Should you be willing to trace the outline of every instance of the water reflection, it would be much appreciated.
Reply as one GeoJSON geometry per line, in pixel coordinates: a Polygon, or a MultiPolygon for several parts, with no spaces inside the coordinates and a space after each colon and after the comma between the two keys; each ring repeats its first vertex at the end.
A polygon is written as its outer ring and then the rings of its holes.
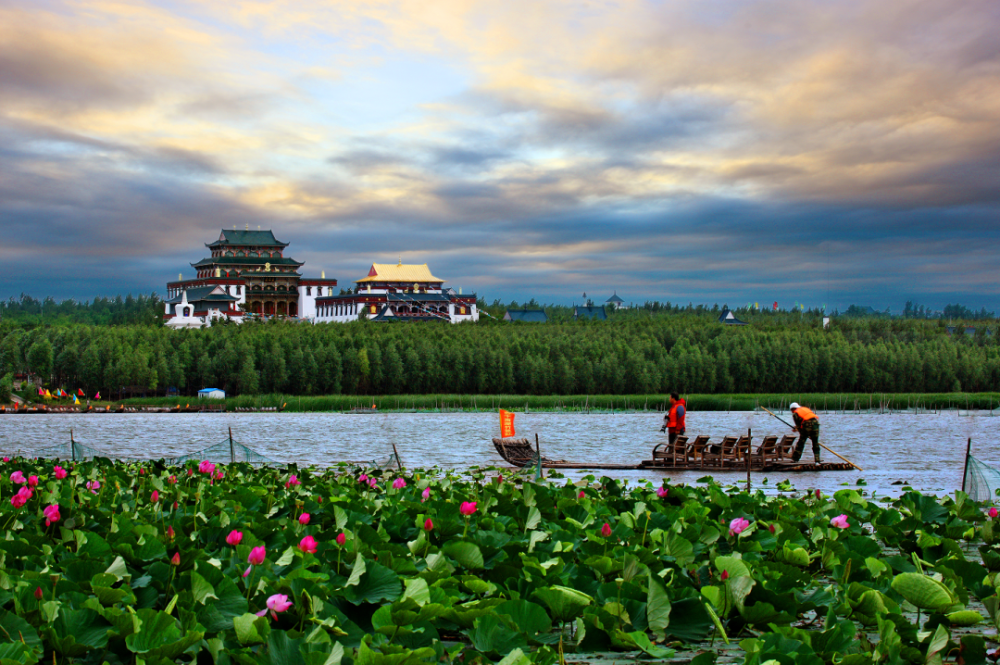
{"type": "MultiPolygon", "coordinates": [[[[343,460],[385,460],[391,455],[394,442],[406,466],[463,467],[503,463],[488,440],[499,433],[498,417],[491,413],[402,413],[355,415],[334,413],[124,414],[98,415],[0,416],[0,451],[24,454],[68,439],[72,427],[76,440],[124,457],[160,458],[188,453],[225,439],[230,426],[236,440],[275,460],[323,466],[343,460]]],[[[859,477],[867,480],[867,490],[884,496],[899,493],[899,480],[925,492],[949,493],[961,487],[966,438],[973,438],[973,454],[985,462],[1000,466],[996,443],[1000,420],[985,413],[972,417],[951,412],[923,415],[902,414],[876,415],[821,413],[822,442],[862,467],[864,471],[799,474],[753,474],[753,484],[760,487],[766,477],[769,487],[789,476],[796,487],[835,490],[843,483],[855,484],[859,477]]],[[[583,414],[573,413],[519,413],[515,423],[519,436],[539,434],[543,454],[552,458],[599,463],[635,463],[649,457],[650,449],[666,436],[659,433],[661,415],[654,413],[583,414]]],[[[688,435],[709,434],[715,439],[751,429],[756,443],[766,434],[783,434],[789,429],[766,414],[746,412],[691,412],[688,416],[688,435]]],[[[648,471],[594,472],[622,478],[656,480],[666,472],[648,471]]],[[[669,474],[675,482],[693,482],[702,475],[693,471],[669,474]]],[[[720,474],[720,478],[745,483],[745,474],[720,474]]],[[[810,445],[806,444],[805,459],[811,459],[810,445]]],[[[826,461],[834,458],[824,450],[826,461]]]]}

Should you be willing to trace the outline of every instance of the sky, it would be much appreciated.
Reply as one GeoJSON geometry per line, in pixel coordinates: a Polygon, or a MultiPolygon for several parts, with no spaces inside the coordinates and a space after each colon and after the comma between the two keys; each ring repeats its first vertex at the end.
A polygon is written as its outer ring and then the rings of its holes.
{"type": "Polygon", "coordinates": [[[663,0],[456,0],[118,1],[0,0],[0,295],[88,299],[101,295],[158,292],[181,273],[188,279],[222,228],[272,229],[308,277],[325,273],[347,287],[374,263],[425,263],[449,285],[492,300],[573,304],[617,294],[627,302],[661,301],[844,308],[853,303],[900,311],[907,299],[938,309],[951,302],[1000,312],[1000,4],[994,0],[663,0]]]}

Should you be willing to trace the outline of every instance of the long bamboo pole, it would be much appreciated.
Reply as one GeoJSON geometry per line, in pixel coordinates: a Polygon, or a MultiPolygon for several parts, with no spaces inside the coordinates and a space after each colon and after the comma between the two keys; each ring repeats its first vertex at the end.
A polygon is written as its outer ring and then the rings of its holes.
{"type": "MultiPolygon", "coordinates": [[[[863,471],[863,469],[853,462],[849,460],[820,442],[820,446],[832,454],[851,465],[859,471],[863,471]]],[[[761,406],[760,408],[786,425],[795,429],[795,427],[772,412],[765,407],[761,406]]]]}

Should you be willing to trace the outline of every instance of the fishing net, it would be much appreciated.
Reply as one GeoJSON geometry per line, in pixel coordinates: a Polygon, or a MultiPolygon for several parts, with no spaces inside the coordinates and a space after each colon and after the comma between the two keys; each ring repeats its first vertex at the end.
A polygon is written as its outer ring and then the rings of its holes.
{"type": "Polygon", "coordinates": [[[23,456],[47,459],[82,461],[99,457],[109,457],[108,453],[99,449],[70,439],[70,441],[34,450],[20,451],[23,456]]]}
{"type": "Polygon", "coordinates": [[[207,461],[226,464],[235,463],[246,463],[256,466],[280,466],[280,464],[242,444],[227,438],[227,439],[198,451],[172,458],[168,458],[164,461],[170,465],[182,465],[189,461],[207,461]]]}
{"type": "Polygon", "coordinates": [[[1000,471],[989,466],[969,455],[966,468],[964,482],[965,491],[970,498],[979,502],[997,499],[997,492],[1000,487],[1000,471]]]}

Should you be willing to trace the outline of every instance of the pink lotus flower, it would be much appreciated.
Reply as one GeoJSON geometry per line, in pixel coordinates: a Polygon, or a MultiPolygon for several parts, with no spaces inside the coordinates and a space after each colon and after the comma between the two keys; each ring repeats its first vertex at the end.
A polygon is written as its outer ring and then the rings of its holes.
{"type": "Polygon", "coordinates": [[[432,530],[434,525],[431,518],[427,518],[425,521],[424,526],[425,531],[429,531],[428,532],[432,530]]]}
{"type": "Polygon", "coordinates": [[[18,484],[22,484],[26,482],[26,479],[22,471],[19,470],[14,472],[10,475],[10,479],[13,483],[18,484]]]}
{"type": "Polygon", "coordinates": [[[307,513],[301,513],[298,519],[299,523],[303,525],[308,525],[310,521],[311,516],[307,513]]]}
{"type": "Polygon", "coordinates": [[[46,526],[59,521],[60,517],[59,506],[56,504],[52,504],[43,509],[43,513],[46,518],[46,526]]]}
{"type": "Polygon", "coordinates": [[[193,469],[189,468],[187,470],[187,474],[188,476],[192,476],[193,474],[193,469]]]}
{"type": "Polygon", "coordinates": [[[175,537],[175,531],[172,526],[168,526],[166,533],[168,539],[172,541],[175,537]]]}
{"type": "Polygon", "coordinates": [[[243,533],[237,530],[233,530],[226,536],[226,542],[231,546],[236,547],[242,541],[243,537],[243,533]]]}
{"type": "Polygon", "coordinates": [[[250,574],[252,570],[252,566],[248,566],[246,570],[244,572],[242,576],[244,578],[248,577],[250,574]]]}
{"type": "Polygon", "coordinates": [[[86,484],[86,488],[92,492],[93,494],[97,494],[101,486],[101,482],[95,480],[93,481],[88,481],[86,484]]]}
{"type": "Polygon", "coordinates": [[[431,493],[429,487],[427,487],[421,492],[422,502],[424,502],[430,498],[431,493]]]}
{"type": "Polygon", "coordinates": [[[669,491],[665,488],[661,486],[656,491],[657,496],[662,499],[667,497],[669,493],[669,491]]]}
{"type": "Polygon", "coordinates": [[[377,482],[376,478],[372,477],[370,477],[368,483],[370,488],[372,489],[376,489],[377,487],[377,482]]]}
{"type": "Polygon", "coordinates": [[[729,575],[728,570],[724,570],[722,573],[721,580],[724,581],[728,579],[729,575]]]}
{"type": "Polygon", "coordinates": [[[198,469],[200,473],[207,474],[213,474],[217,465],[207,460],[203,460],[199,465],[198,469]]]}
{"type": "Polygon", "coordinates": [[[497,479],[497,484],[502,484],[502,483],[504,479],[502,474],[498,474],[497,479]]]}
{"type": "Polygon", "coordinates": [[[60,466],[56,465],[53,469],[54,476],[59,480],[64,479],[68,475],[66,470],[60,466]]]}
{"type": "Polygon", "coordinates": [[[768,527],[770,533],[773,534],[774,534],[776,530],[774,524],[770,524],[768,527]]]}
{"type": "Polygon", "coordinates": [[[400,477],[395,479],[392,484],[392,489],[401,489],[406,487],[406,483],[404,479],[400,477]]]}
{"type": "Polygon", "coordinates": [[[361,474],[358,478],[359,482],[364,483],[368,481],[368,476],[365,474],[361,474]]]}
{"type": "Polygon", "coordinates": [[[580,490],[577,496],[578,500],[582,500],[585,496],[585,492],[584,490],[580,490]]]}
{"type": "Polygon", "coordinates": [[[288,596],[283,594],[276,594],[269,597],[266,603],[267,605],[267,610],[262,610],[256,613],[259,616],[264,616],[269,609],[274,620],[277,620],[277,613],[283,613],[293,606],[292,602],[288,600],[288,596]]]}
{"type": "Polygon", "coordinates": [[[153,503],[157,503],[159,499],[159,494],[157,490],[154,490],[151,495],[151,502],[153,503]]]}
{"type": "Polygon", "coordinates": [[[346,542],[346,537],[345,533],[339,533],[336,538],[335,541],[337,545],[343,547],[346,542]]]}
{"type": "Polygon", "coordinates": [[[24,486],[15,495],[11,497],[10,502],[14,508],[22,508],[32,496],[33,494],[29,487],[24,486]]]}
{"type": "Polygon", "coordinates": [[[844,513],[835,517],[830,520],[830,525],[841,529],[845,529],[849,527],[847,516],[844,513]]]}
{"type": "Polygon", "coordinates": [[[286,482],[285,485],[286,490],[292,486],[301,485],[301,483],[298,479],[296,475],[292,474],[286,482]]]}
{"type": "Polygon", "coordinates": [[[995,519],[997,517],[998,513],[998,509],[995,507],[991,507],[988,512],[988,516],[991,518],[995,519]]]}
{"type": "Polygon", "coordinates": [[[601,532],[602,537],[606,538],[610,537],[612,533],[612,529],[608,523],[604,523],[602,527],[601,532]]]}
{"type": "Polygon", "coordinates": [[[145,475],[145,470],[144,468],[140,468],[139,471],[140,475],[145,475]]]}
{"type": "Polygon", "coordinates": [[[5,463],[9,462],[11,458],[6,456],[4,457],[3,458],[3,462],[5,463]]]}
{"type": "Polygon", "coordinates": [[[264,546],[257,546],[252,549],[248,557],[248,562],[252,565],[261,565],[265,561],[266,555],[266,551],[264,546]]]}
{"type": "Polygon", "coordinates": [[[222,480],[224,477],[224,472],[220,470],[215,475],[215,479],[218,480],[222,480]]]}
{"type": "Polygon", "coordinates": [[[317,550],[317,541],[310,535],[306,535],[300,542],[298,546],[301,551],[305,553],[315,553],[317,550]]]}
{"type": "Polygon", "coordinates": [[[817,500],[821,498],[821,491],[818,489],[816,489],[815,492],[815,496],[817,500]]]}
{"type": "Polygon", "coordinates": [[[181,561],[179,551],[174,554],[170,560],[170,564],[174,566],[179,566],[181,561]]]}
{"type": "Polygon", "coordinates": [[[733,519],[730,523],[729,528],[729,534],[732,536],[737,536],[750,526],[749,521],[742,517],[738,517],[733,519]]]}
{"type": "Polygon", "coordinates": [[[477,502],[463,502],[460,507],[460,513],[466,517],[470,516],[476,512],[477,502]]]}
{"type": "Polygon", "coordinates": [[[177,483],[177,479],[176,475],[171,475],[167,481],[171,484],[175,484],[177,483]]]}

